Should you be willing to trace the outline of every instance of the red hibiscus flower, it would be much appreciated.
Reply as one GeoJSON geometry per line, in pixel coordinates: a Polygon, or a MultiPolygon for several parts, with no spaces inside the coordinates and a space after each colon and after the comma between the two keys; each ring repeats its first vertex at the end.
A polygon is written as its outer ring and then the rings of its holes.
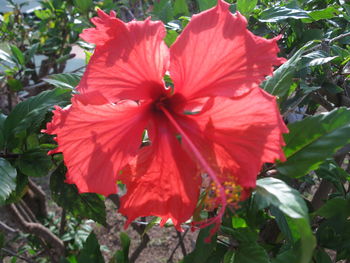
{"type": "Polygon", "coordinates": [[[121,199],[120,212],[127,216],[129,222],[140,216],[160,216],[162,225],[170,218],[177,229],[181,229],[180,225],[192,216],[197,204],[202,183],[202,174],[207,174],[210,181],[207,201],[219,210],[216,222],[220,220],[227,204],[236,201],[239,192],[255,187],[257,175],[263,163],[285,159],[281,147],[283,143],[282,133],[287,131],[276,105],[276,99],[259,88],[259,83],[268,75],[272,75],[273,65],[280,65],[284,60],[277,57],[277,38],[268,40],[254,35],[246,29],[246,19],[238,13],[232,15],[226,2],[219,0],[216,7],[194,16],[177,40],[169,50],[163,40],[166,33],[162,22],[148,20],[125,23],[115,17],[114,11],[109,15],[100,10],[97,17],[91,20],[97,27],[84,30],[80,37],[97,46],[77,90],[79,94],[74,96],[70,108],[56,108],[52,122],[47,125],[46,133],[57,135],[58,148],[50,153],[62,152],[68,171],[66,177],[67,182],[76,184],[80,192],[93,192],[107,196],[117,192],[117,179],[126,184],[127,192],[121,199]],[[163,80],[165,75],[169,75],[173,82],[173,87],[167,86],[163,80]],[[150,143],[141,145],[146,130],[150,143]]]}

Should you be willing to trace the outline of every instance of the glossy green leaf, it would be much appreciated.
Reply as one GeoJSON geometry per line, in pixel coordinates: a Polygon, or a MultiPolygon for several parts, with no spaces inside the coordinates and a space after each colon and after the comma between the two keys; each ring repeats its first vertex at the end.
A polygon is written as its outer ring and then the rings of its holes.
{"type": "Polygon", "coordinates": [[[206,238],[210,235],[210,230],[213,226],[211,225],[207,227],[202,229],[201,230],[196,241],[196,246],[194,250],[183,259],[183,263],[202,263],[206,262],[206,261],[214,250],[216,246],[216,235],[213,235],[210,242],[209,243],[205,242],[206,238]]]}
{"type": "Polygon", "coordinates": [[[190,15],[188,8],[187,0],[175,0],[173,8],[174,10],[174,15],[175,17],[182,16],[186,16],[190,15]]]}
{"type": "Polygon", "coordinates": [[[85,243],[83,248],[78,257],[77,260],[78,263],[104,263],[104,261],[103,257],[101,253],[100,246],[97,239],[95,234],[92,231],[85,243]]]}
{"type": "Polygon", "coordinates": [[[16,46],[14,45],[10,45],[10,48],[12,53],[15,58],[16,62],[20,65],[24,65],[25,63],[25,59],[24,55],[20,49],[16,46]]]}
{"type": "Polygon", "coordinates": [[[19,91],[23,89],[23,86],[21,81],[13,78],[8,78],[7,80],[7,84],[10,90],[15,92],[19,91]]]}
{"type": "Polygon", "coordinates": [[[222,262],[227,263],[234,263],[235,255],[234,251],[232,250],[228,250],[230,251],[227,251],[224,257],[224,261],[222,262]]]}
{"type": "Polygon", "coordinates": [[[315,257],[315,263],[332,263],[332,259],[330,257],[322,248],[318,248],[315,252],[314,259],[315,257]]]}
{"type": "Polygon", "coordinates": [[[300,49],[286,62],[276,70],[272,76],[267,78],[260,86],[269,93],[273,95],[278,96],[280,100],[284,99],[288,93],[293,83],[293,78],[296,71],[296,66],[300,60],[301,57],[305,50],[300,49]]]}
{"type": "Polygon", "coordinates": [[[346,218],[350,216],[350,200],[348,200],[340,198],[334,198],[329,200],[320,208],[313,214],[318,215],[327,218],[335,217],[337,216],[341,217],[346,218]]]}
{"type": "Polygon", "coordinates": [[[174,30],[167,30],[167,33],[165,38],[164,39],[164,40],[168,47],[169,47],[174,43],[177,38],[179,34],[174,30]]]}
{"type": "Polygon", "coordinates": [[[65,88],[74,89],[79,83],[82,76],[80,75],[82,74],[70,73],[62,73],[60,74],[56,74],[50,75],[47,77],[43,79],[45,81],[57,87],[61,88],[65,88]]]}
{"type": "Polygon", "coordinates": [[[170,0],[160,0],[154,2],[153,11],[153,13],[154,15],[165,23],[167,23],[172,20],[174,19],[174,11],[170,0]]]}
{"type": "Polygon", "coordinates": [[[42,10],[38,9],[39,10],[34,10],[34,14],[37,15],[35,16],[42,20],[44,20],[49,19],[52,15],[52,14],[51,10],[47,9],[42,10]]]}
{"type": "Polygon", "coordinates": [[[257,180],[257,185],[254,197],[254,201],[255,201],[259,209],[262,209],[271,206],[277,207],[279,209],[284,213],[289,216],[293,218],[307,218],[308,211],[305,203],[299,192],[289,186],[284,182],[278,179],[271,177],[268,177],[257,180]]]}
{"type": "Polygon", "coordinates": [[[238,11],[243,14],[243,15],[247,17],[253,11],[256,6],[258,1],[256,0],[237,0],[236,4],[237,6],[238,11]]]}
{"type": "Polygon", "coordinates": [[[14,62],[12,58],[8,53],[3,50],[0,49],[0,61],[4,61],[10,64],[13,64],[14,62]]]}
{"type": "Polygon", "coordinates": [[[317,169],[322,162],[327,158],[332,156],[338,149],[350,141],[350,110],[343,108],[339,108],[330,112],[306,118],[304,120],[288,125],[289,133],[284,136],[286,144],[284,151],[288,161],[277,164],[277,169],[281,174],[292,177],[301,177],[308,173],[309,171],[317,169]]]}
{"type": "Polygon", "coordinates": [[[47,155],[47,151],[46,150],[38,149],[35,149],[27,151],[20,155],[17,161],[17,166],[24,175],[35,177],[46,176],[52,166],[52,164],[51,157],[47,155]]]}
{"type": "Polygon", "coordinates": [[[273,7],[266,10],[265,10],[260,14],[259,19],[262,22],[278,22],[282,20],[289,19],[298,19],[309,18],[308,12],[304,10],[285,7],[281,6],[276,6],[278,7],[273,7]]]}
{"type": "Polygon", "coordinates": [[[332,6],[330,6],[326,8],[321,10],[314,10],[310,12],[309,11],[309,15],[313,20],[317,21],[323,19],[330,19],[338,15],[339,14],[339,10],[332,6]]]}
{"type": "Polygon", "coordinates": [[[328,160],[322,164],[315,172],[319,177],[330,182],[334,185],[335,189],[344,196],[346,195],[346,191],[344,187],[344,183],[346,180],[350,181],[350,174],[345,171],[340,167],[333,161],[332,160],[328,160]]]}
{"type": "Polygon", "coordinates": [[[235,254],[234,261],[232,262],[237,263],[258,263],[256,262],[263,263],[270,263],[270,261],[265,249],[256,243],[242,243],[244,244],[240,244],[235,254]]]}
{"type": "Polygon", "coordinates": [[[17,172],[15,168],[5,159],[4,158],[0,158],[0,205],[2,205],[6,199],[10,196],[11,192],[16,189],[16,180],[17,172]]]}
{"type": "Polygon", "coordinates": [[[71,91],[67,89],[56,88],[56,89],[43,92],[36,96],[34,96],[16,105],[16,106],[8,116],[4,124],[4,134],[5,144],[10,147],[16,143],[16,137],[20,137],[24,133],[31,131],[36,131],[41,124],[47,112],[55,105],[66,105],[70,100],[70,96],[71,91]]]}
{"type": "Polygon", "coordinates": [[[200,11],[203,11],[211,8],[215,6],[217,2],[217,0],[196,0],[199,7],[200,11]]]}
{"type": "Polygon", "coordinates": [[[109,262],[110,263],[129,263],[128,255],[129,253],[130,242],[131,242],[130,238],[126,233],[122,232],[120,234],[120,238],[122,250],[119,250],[117,251],[109,262]]]}
{"type": "Polygon", "coordinates": [[[336,56],[329,56],[326,52],[318,50],[310,53],[306,55],[302,56],[301,61],[298,66],[299,70],[303,68],[314,66],[322,65],[328,63],[338,57],[336,56]]]}
{"type": "Polygon", "coordinates": [[[79,194],[79,193],[75,185],[71,184],[64,183],[66,170],[62,163],[52,174],[50,178],[50,184],[51,194],[54,201],[61,207],[65,208],[75,216],[80,218],[84,218],[91,219],[103,225],[106,225],[106,210],[105,206],[104,201],[99,195],[91,193],[79,194]]]}
{"type": "Polygon", "coordinates": [[[75,7],[83,13],[85,13],[89,11],[89,9],[93,7],[93,1],[91,0],[74,0],[74,3],[75,7]]]}

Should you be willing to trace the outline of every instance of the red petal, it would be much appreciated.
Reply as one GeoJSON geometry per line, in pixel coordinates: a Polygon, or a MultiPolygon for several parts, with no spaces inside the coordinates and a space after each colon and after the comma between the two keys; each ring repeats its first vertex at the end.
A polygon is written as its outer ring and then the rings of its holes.
{"type": "MultiPolygon", "coordinates": [[[[160,93],[164,91],[163,77],[168,67],[169,61],[169,52],[167,47],[163,40],[166,33],[164,26],[161,22],[155,22],[148,19],[145,21],[135,21],[125,24],[119,20],[110,17],[105,14],[99,19],[103,21],[113,21],[114,27],[106,31],[109,38],[102,46],[97,46],[84,75],[77,88],[80,93],[86,92],[99,91],[112,102],[122,99],[138,100],[158,97],[160,93]]],[[[88,36],[95,34],[100,39],[98,28],[88,32],[88,36]]]]}
{"type": "Polygon", "coordinates": [[[141,144],[142,134],[147,122],[147,112],[145,106],[139,106],[135,103],[129,103],[96,105],[86,104],[88,100],[86,97],[80,102],[75,96],[72,106],[67,109],[56,108],[52,122],[47,124],[46,134],[57,134],[57,142],[59,146],[54,152],[62,152],[64,157],[64,161],[68,169],[67,178],[67,182],[76,184],[80,192],[95,192],[106,196],[116,192],[116,177],[119,170],[134,156],[141,144]]]}
{"type": "Polygon", "coordinates": [[[278,47],[276,43],[279,38],[276,38],[268,40],[254,35],[246,29],[247,22],[245,18],[238,12],[234,15],[230,13],[228,4],[221,0],[219,0],[216,7],[202,13],[193,16],[190,22],[170,49],[171,65],[170,70],[170,74],[174,82],[176,92],[182,94],[188,98],[207,96],[226,96],[231,97],[242,94],[253,87],[257,87],[266,75],[271,75],[273,70],[272,66],[281,64],[285,60],[277,57],[278,47]]]}
{"type": "Polygon", "coordinates": [[[100,9],[97,9],[98,17],[91,18],[91,22],[97,27],[93,28],[84,29],[80,36],[84,41],[92,43],[98,45],[103,45],[110,40],[116,37],[124,31],[126,31],[125,23],[115,17],[117,13],[111,11],[110,15],[106,14],[105,12],[100,9]]]}
{"type": "Polygon", "coordinates": [[[178,230],[182,229],[179,225],[190,218],[196,206],[198,198],[201,179],[196,165],[187,154],[183,151],[179,142],[171,131],[171,127],[166,125],[167,120],[163,119],[156,122],[157,134],[151,146],[142,148],[130,171],[122,174],[121,180],[126,184],[127,192],[121,199],[121,207],[119,211],[128,217],[128,224],[136,218],[142,216],[158,216],[162,218],[161,224],[164,224],[170,218],[178,230]]]}
{"type": "Polygon", "coordinates": [[[275,97],[271,96],[261,89],[257,88],[242,96],[231,99],[222,97],[213,98],[210,105],[206,105],[201,114],[188,116],[192,123],[185,120],[182,122],[182,126],[187,129],[187,133],[206,158],[212,168],[216,170],[221,176],[223,181],[233,175],[236,179],[238,184],[246,188],[255,187],[257,176],[264,162],[274,162],[276,159],[285,160],[284,154],[281,148],[284,144],[282,134],[288,131],[279,113],[277,106],[275,97]]]}

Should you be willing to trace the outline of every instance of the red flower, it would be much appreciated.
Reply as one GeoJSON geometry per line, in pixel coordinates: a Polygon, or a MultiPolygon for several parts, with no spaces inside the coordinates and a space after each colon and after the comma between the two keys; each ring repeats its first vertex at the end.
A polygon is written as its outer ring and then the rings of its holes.
{"type": "Polygon", "coordinates": [[[170,218],[177,228],[192,216],[197,203],[202,182],[201,173],[207,173],[211,181],[211,192],[208,196],[208,203],[221,208],[216,221],[220,219],[228,202],[237,201],[237,191],[255,187],[256,177],[263,163],[285,159],[281,147],[283,143],[282,133],[287,132],[278,110],[275,98],[259,88],[259,83],[268,75],[272,75],[273,65],[280,65],[284,60],[277,57],[277,38],[268,40],[254,35],[246,29],[246,19],[238,13],[232,15],[226,2],[219,0],[216,7],[195,16],[169,50],[163,41],[166,33],[162,22],[148,20],[125,23],[115,17],[115,13],[107,14],[98,9],[98,17],[91,20],[97,27],[84,30],[81,36],[84,40],[96,44],[96,48],[78,88],[79,95],[73,97],[71,107],[64,109],[56,108],[52,122],[47,125],[46,133],[57,135],[58,148],[52,152],[62,152],[68,169],[67,182],[76,184],[80,192],[95,192],[106,196],[117,192],[117,179],[126,184],[127,192],[121,199],[120,212],[128,216],[128,223],[138,217],[154,215],[162,218],[162,225],[170,218]],[[150,144],[140,148],[145,128],[149,134],[150,144]],[[168,73],[173,81],[174,89],[165,86],[163,78],[168,73]]]}

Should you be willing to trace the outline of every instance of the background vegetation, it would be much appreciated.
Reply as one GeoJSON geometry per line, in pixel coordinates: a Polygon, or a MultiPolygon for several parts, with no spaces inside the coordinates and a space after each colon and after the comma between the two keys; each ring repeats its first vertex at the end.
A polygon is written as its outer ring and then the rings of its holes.
{"type": "MultiPolygon", "coordinates": [[[[187,251],[183,244],[184,233],[177,233],[176,242],[184,254],[182,262],[187,263],[223,262],[228,263],[312,263],[350,262],[350,166],[349,162],[350,122],[350,89],[348,76],[350,72],[350,5],[347,1],[325,0],[258,0],[231,0],[231,12],[238,10],[249,20],[248,28],[257,35],[270,38],[281,34],[280,55],[289,60],[260,86],[277,97],[281,111],[290,130],[285,136],[286,145],[284,149],[287,159],[285,163],[266,164],[258,179],[257,187],[250,198],[241,204],[235,212],[228,211],[219,231],[208,244],[203,241],[208,236],[209,228],[200,230],[196,243],[192,251],[187,251]]],[[[106,1],[78,0],[42,0],[34,10],[24,11],[25,3],[19,4],[14,1],[8,1],[11,10],[3,12],[0,17],[0,203],[12,226],[4,219],[0,223],[0,262],[77,262],[81,263],[112,262],[146,262],[140,253],[152,239],[149,231],[152,227],[157,228],[157,218],[144,218],[132,225],[140,235],[138,239],[130,239],[126,233],[121,232],[117,242],[119,247],[103,257],[96,237],[89,222],[93,221],[102,226],[107,226],[105,199],[97,194],[78,194],[76,187],[64,183],[65,168],[60,155],[47,156],[47,151],[56,147],[51,137],[39,132],[51,118],[53,105],[67,106],[85,67],[76,67],[71,62],[78,48],[85,54],[85,63],[89,60],[93,47],[81,41],[78,36],[83,29],[91,26],[89,19],[96,15],[95,8],[99,7],[105,11],[116,10],[122,21],[141,20],[149,16],[166,24],[167,31],[166,42],[170,46],[194,14],[212,7],[217,0],[134,0],[106,1]],[[46,180],[50,181],[48,190],[44,191],[37,185],[46,180]],[[133,251],[129,251],[130,242],[138,244],[133,251]],[[52,199],[61,209],[52,209],[52,199]],[[13,246],[18,242],[25,242],[25,246],[19,247],[13,246]]],[[[110,196],[111,200],[118,206],[118,196],[110,196]]],[[[174,261],[171,255],[167,262],[174,261]]]]}

